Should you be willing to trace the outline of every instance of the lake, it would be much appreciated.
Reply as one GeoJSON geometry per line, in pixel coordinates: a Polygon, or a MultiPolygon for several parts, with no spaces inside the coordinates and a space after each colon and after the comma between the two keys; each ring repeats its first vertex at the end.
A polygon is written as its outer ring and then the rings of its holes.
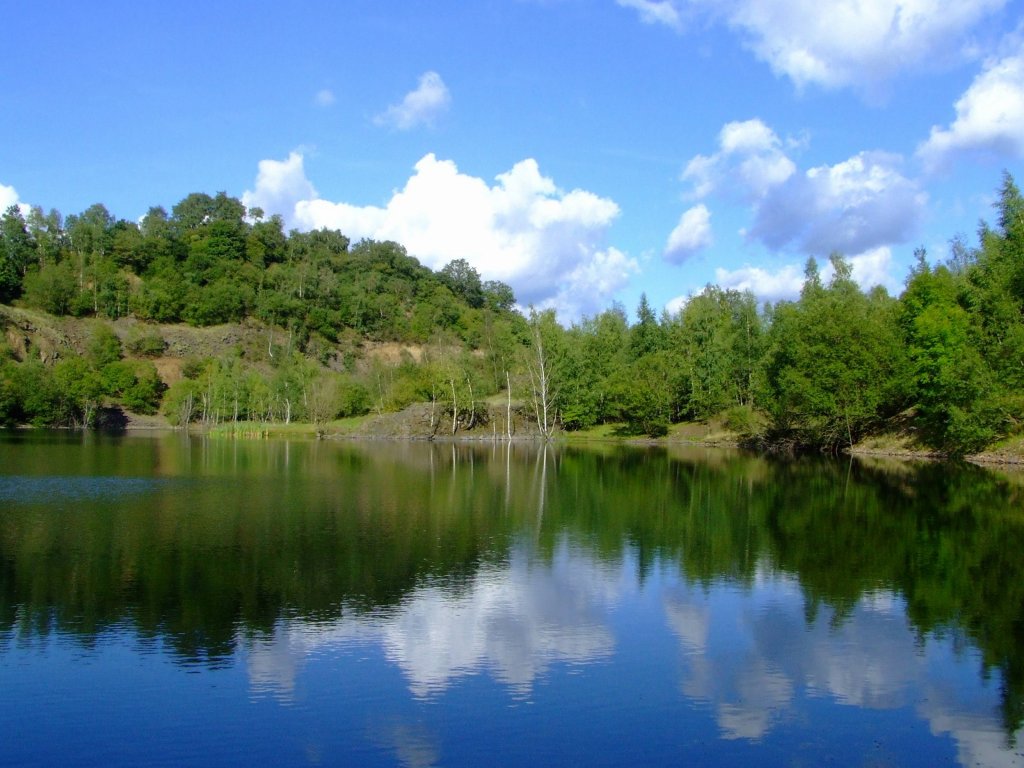
{"type": "Polygon", "coordinates": [[[592,449],[496,444],[229,441],[175,434],[112,437],[93,434],[7,433],[0,446],[0,766],[394,765],[1023,766],[1024,756],[1024,481],[972,466],[840,460],[771,460],[722,449],[604,447],[592,449]]]}

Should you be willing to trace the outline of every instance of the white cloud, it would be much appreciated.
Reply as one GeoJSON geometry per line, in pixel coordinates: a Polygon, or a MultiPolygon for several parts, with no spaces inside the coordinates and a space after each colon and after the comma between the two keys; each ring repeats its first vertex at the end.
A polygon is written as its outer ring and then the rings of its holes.
{"type": "Polygon", "coordinates": [[[405,246],[410,254],[435,270],[454,259],[464,258],[487,279],[500,279],[512,286],[520,303],[556,308],[565,321],[602,310],[608,299],[639,269],[635,260],[603,243],[608,229],[620,211],[615,202],[584,190],[561,191],[551,179],[542,175],[535,160],[527,158],[496,178],[495,185],[459,171],[454,163],[428,154],[421,159],[403,188],[395,192],[384,206],[360,206],[321,199],[305,176],[301,155],[293,152],[286,161],[261,161],[255,191],[243,194],[245,205],[259,204],[268,214],[281,213],[289,225],[305,230],[327,227],[340,230],[352,239],[393,240],[405,246]]]}
{"type": "Polygon", "coordinates": [[[791,300],[798,296],[804,281],[803,266],[789,264],[773,272],[760,267],[745,266],[736,270],[728,270],[721,268],[715,269],[715,280],[717,285],[724,289],[732,289],[740,291],[751,291],[762,302],[776,302],[780,300],[791,300]]]}
{"type": "Polygon", "coordinates": [[[759,119],[726,123],[719,133],[719,151],[711,156],[697,155],[689,162],[682,175],[683,180],[693,184],[693,197],[704,197],[721,188],[740,189],[744,198],[760,198],[771,188],[787,180],[796,170],[795,163],[783,152],[781,139],[759,119]]]}
{"type": "Polygon", "coordinates": [[[881,152],[863,152],[833,166],[820,166],[792,176],[785,183],[772,187],[756,207],[754,223],[748,235],[776,251],[794,243],[803,253],[825,256],[834,251],[846,254],[858,253],[884,245],[906,241],[914,233],[928,199],[916,183],[900,174],[900,157],[881,152]]]}
{"type": "Polygon", "coordinates": [[[964,151],[985,151],[1002,156],[1019,156],[1024,154],[1024,50],[1015,55],[992,61],[988,63],[955,105],[956,119],[948,128],[932,127],[929,138],[918,149],[918,155],[931,170],[943,165],[952,154],[964,151]]]}
{"type": "Polygon", "coordinates": [[[726,124],[720,132],[720,145],[723,153],[730,154],[737,152],[755,153],[761,151],[769,151],[778,147],[780,143],[776,134],[758,118],[745,121],[736,121],[726,124]]]}
{"type": "MultiPolygon", "coordinates": [[[[852,276],[854,280],[863,290],[867,291],[877,286],[882,286],[892,295],[898,295],[901,290],[901,282],[898,276],[893,273],[894,267],[892,252],[889,247],[877,247],[848,258],[852,268],[852,276]]],[[[830,264],[828,269],[823,271],[826,279],[831,279],[832,270],[830,264]]]]}
{"type": "Polygon", "coordinates": [[[19,197],[15,187],[0,184],[0,214],[4,213],[10,206],[19,204],[19,197]]]}
{"type": "Polygon", "coordinates": [[[326,107],[333,105],[336,101],[336,97],[332,90],[328,89],[322,89],[315,94],[314,101],[317,106],[326,107]]]}
{"type": "Polygon", "coordinates": [[[429,71],[420,76],[418,87],[406,95],[400,103],[389,106],[387,110],[374,118],[376,124],[402,130],[408,130],[421,125],[432,125],[436,119],[448,109],[451,101],[450,92],[439,74],[433,71],[429,71]]]}
{"type": "Polygon", "coordinates": [[[827,88],[853,87],[872,97],[878,94],[887,82],[904,72],[934,68],[972,56],[978,46],[971,33],[980,22],[1000,11],[1008,0],[699,0],[617,0],[619,5],[635,8],[645,23],[660,23],[679,29],[682,11],[701,13],[711,20],[720,20],[738,32],[755,56],[769,65],[777,75],[789,78],[798,88],[815,85],[827,88]]]}
{"type": "Polygon", "coordinates": [[[863,152],[834,165],[824,165],[801,171],[784,151],[782,139],[759,119],[727,123],[718,134],[718,150],[712,155],[696,155],[687,165],[681,178],[693,186],[689,197],[702,198],[720,192],[750,204],[754,224],[743,233],[749,239],[758,240],[774,252],[794,245],[801,252],[825,257],[834,250],[850,255],[909,239],[922,216],[927,199],[917,183],[902,174],[900,156],[881,152],[863,152]]]}
{"type": "Polygon", "coordinates": [[[622,7],[635,9],[644,23],[651,24],[660,24],[678,30],[682,27],[680,12],[672,0],[616,0],[617,4],[622,7]]]}
{"type": "Polygon", "coordinates": [[[670,234],[664,252],[665,259],[671,263],[680,264],[702,248],[709,246],[712,242],[712,232],[710,220],[710,212],[704,204],[699,204],[690,208],[683,213],[677,225],[670,234]]]}
{"type": "Polygon", "coordinates": [[[778,74],[788,77],[799,87],[813,84],[831,88],[847,86],[870,89],[908,69],[921,69],[960,57],[972,27],[1005,5],[1006,0],[832,0],[796,0],[769,2],[762,0],[741,0],[732,4],[728,17],[729,24],[745,33],[749,48],[778,74]]]}
{"type": "MultiPolygon", "coordinates": [[[[715,284],[722,289],[753,292],[760,303],[767,302],[774,303],[783,300],[795,300],[799,295],[804,282],[804,264],[788,263],[774,270],[749,265],[733,270],[719,268],[715,270],[715,284]]],[[[862,290],[868,291],[877,286],[883,286],[891,295],[899,294],[901,280],[894,272],[894,264],[891,248],[879,247],[848,257],[853,278],[862,290]]],[[[673,315],[681,310],[689,300],[690,296],[678,296],[666,303],[667,310],[673,315]]],[[[828,260],[818,259],[822,282],[827,284],[833,277],[834,271],[828,260]]]]}
{"type": "Polygon", "coordinates": [[[627,283],[631,276],[640,270],[636,261],[612,246],[605,251],[597,251],[581,262],[569,273],[568,278],[553,296],[542,298],[537,302],[539,309],[554,308],[563,322],[575,320],[585,315],[591,316],[607,308],[607,303],[615,293],[627,283]]]}
{"type": "Polygon", "coordinates": [[[255,190],[243,192],[242,203],[248,208],[261,207],[267,215],[281,214],[288,228],[295,224],[294,210],[298,201],[316,198],[317,192],[305,176],[302,153],[293,152],[283,161],[268,159],[259,161],[255,190]]]}

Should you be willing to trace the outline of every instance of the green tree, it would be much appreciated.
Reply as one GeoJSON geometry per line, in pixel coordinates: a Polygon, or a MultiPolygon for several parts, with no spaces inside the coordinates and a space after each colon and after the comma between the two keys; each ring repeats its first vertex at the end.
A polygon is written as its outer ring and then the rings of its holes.
{"type": "Polygon", "coordinates": [[[478,308],[484,306],[485,296],[483,286],[479,272],[464,259],[460,258],[452,261],[445,265],[438,274],[439,278],[456,295],[471,307],[478,308]]]}
{"type": "Polygon", "coordinates": [[[542,437],[546,440],[551,438],[557,426],[561,390],[563,383],[560,369],[565,357],[565,332],[557,322],[554,310],[550,309],[538,312],[531,307],[529,316],[530,348],[524,352],[524,365],[529,381],[529,399],[537,427],[542,437]]]}
{"type": "Polygon", "coordinates": [[[21,294],[23,280],[30,264],[37,263],[36,249],[18,205],[10,205],[0,219],[0,302],[7,303],[21,294]]]}
{"type": "Polygon", "coordinates": [[[103,395],[103,384],[96,370],[85,359],[75,356],[59,360],[52,369],[52,408],[48,421],[49,425],[82,428],[94,426],[103,395]]]}
{"type": "Polygon", "coordinates": [[[655,437],[666,435],[671,422],[672,410],[671,389],[666,385],[669,378],[670,362],[668,352],[657,351],[645,355],[620,372],[616,393],[627,432],[655,437]]]}
{"type": "Polygon", "coordinates": [[[828,287],[820,285],[816,265],[808,264],[808,278],[797,303],[783,303],[774,310],[765,368],[766,400],[777,434],[794,436],[798,441],[832,450],[855,443],[863,434],[905,405],[906,360],[896,321],[895,303],[883,293],[866,296],[852,280],[849,264],[840,255],[833,255],[834,276],[828,287]]]}
{"type": "Polygon", "coordinates": [[[87,351],[88,359],[96,369],[100,369],[109,364],[120,360],[122,356],[122,344],[119,338],[109,326],[101,322],[97,322],[93,327],[88,344],[87,351]]]}
{"type": "Polygon", "coordinates": [[[641,295],[637,311],[637,323],[631,328],[630,337],[630,345],[634,358],[638,359],[646,355],[659,351],[664,348],[664,336],[663,331],[650,305],[645,292],[641,295]]]}
{"type": "Polygon", "coordinates": [[[62,252],[67,244],[61,215],[56,209],[52,209],[46,214],[40,206],[33,206],[26,220],[30,236],[35,245],[40,267],[58,262],[62,257],[62,252]]]}
{"type": "Polygon", "coordinates": [[[620,394],[621,384],[629,378],[628,370],[632,362],[629,327],[625,312],[621,306],[614,306],[592,318],[584,318],[568,331],[562,371],[561,414],[564,426],[568,429],[579,429],[623,419],[623,403],[620,394]]]}
{"type": "Polygon", "coordinates": [[[24,299],[29,305],[55,315],[65,315],[70,313],[75,299],[78,294],[78,287],[74,270],[68,260],[58,262],[47,262],[37,271],[30,271],[26,276],[24,282],[24,299]]]}

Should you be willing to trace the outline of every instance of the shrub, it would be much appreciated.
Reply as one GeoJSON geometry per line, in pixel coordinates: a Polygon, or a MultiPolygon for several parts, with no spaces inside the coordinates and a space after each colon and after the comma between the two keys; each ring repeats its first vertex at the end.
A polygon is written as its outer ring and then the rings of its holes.
{"type": "Polygon", "coordinates": [[[725,410],[722,415],[724,426],[729,430],[743,436],[751,436],[757,434],[761,429],[761,421],[754,409],[749,405],[738,405],[725,410]]]}
{"type": "Polygon", "coordinates": [[[159,332],[155,330],[147,330],[131,337],[126,344],[127,348],[132,354],[145,357],[157,357],[163,354],[166,344],[159,332]]]}
{"type": "Polygon", "coordinates": [[[87,354],[90,361],[96,368],[101,368],[113,362],[120,360],[122,353],[122,345],[120,340],[110,327],[102,323],[97,323],[94,327],[87,348],[87,354]]]}

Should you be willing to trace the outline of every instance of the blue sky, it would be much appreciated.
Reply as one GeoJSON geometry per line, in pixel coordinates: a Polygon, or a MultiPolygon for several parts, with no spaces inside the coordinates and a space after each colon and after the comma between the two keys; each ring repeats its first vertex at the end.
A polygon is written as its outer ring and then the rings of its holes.
{"type": "Polygon", "coordinates": [[[169,209],[188,193],[226,191],[300,229],[329,226],[356,238],[396,239],[431,268],[465,257],[487,278],[507,281],[522,303],[556,307],[564,321],[600,311],[617,300],[633,311],[643,291],[655,307],[672,307],[707,283],[752,290],[766,301],[795,295],[806,258],[839,250],[852,259],[858,280],[899,292],[915,247],[924,245],[934,261],[945,258],[950,238],[961,233],[973,244],[979,218],[995,220],[992,204],[1004,168],[1024,183],[1024,0],[537,0],[157,3],[131,2],[22,4],[0,50],[0,204],[22,203],[75,214],[100,201],[118,218],[137,219],[153,204],[169,209]]]}

